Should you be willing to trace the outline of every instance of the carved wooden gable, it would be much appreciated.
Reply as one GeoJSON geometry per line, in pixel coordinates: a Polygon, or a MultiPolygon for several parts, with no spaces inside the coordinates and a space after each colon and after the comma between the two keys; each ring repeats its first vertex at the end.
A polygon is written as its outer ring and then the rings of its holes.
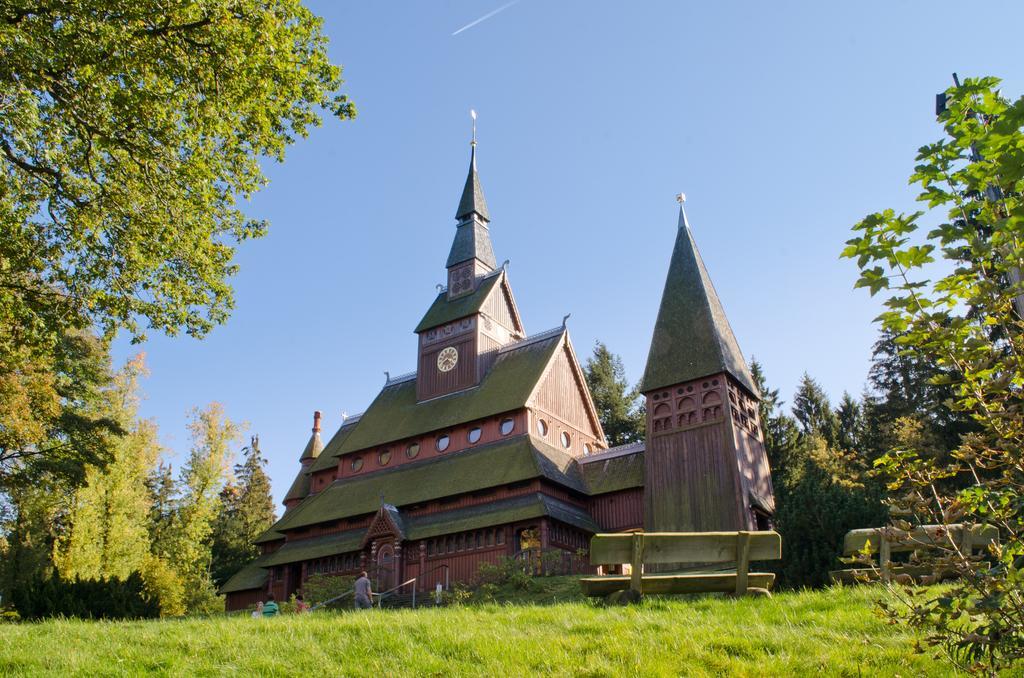
{"type": "Polygon", "coordinates": [[[567,333],[565,334],[561,348],[554,354],[530,400],[531,405],[558,417],[599,441],[603,441],[604,434],[582,370],[577,360],[567,333]]]}
{"type": "Polygon", "coordinates": [[[405,538],[402,518],[397,508],[389,505],[383,505],[379,510],[368,527],[361,544],[363,546],[375,539],[384,538],[393,538],[397,541],[401,541],[405,538]]]}

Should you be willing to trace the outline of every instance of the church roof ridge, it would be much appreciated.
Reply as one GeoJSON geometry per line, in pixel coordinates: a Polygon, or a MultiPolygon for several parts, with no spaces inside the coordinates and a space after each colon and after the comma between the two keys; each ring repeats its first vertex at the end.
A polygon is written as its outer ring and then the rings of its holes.
{"type": "Polygon", "coordinates": [[[565,325],[561,325],[526,337],[516,342],[501,346],[498,350],[499,354],[510,352],[559,335],[567,331],[565,325]]]}
{"type": "Polygon", "coordinates": [[[597,462],[616,457],[644,452],[646,448],[644,441],[639,441],[608,448],[608,449],[593,453],[578,460],[580,464],[585,464],[593,462],[597,462]]]}
{"type": "Polygon", "coordinates": [[[385,386],[389,386],[413,380],[417,377],[417,370],[412,371],[393,377],[388,376],[385,386]]]}

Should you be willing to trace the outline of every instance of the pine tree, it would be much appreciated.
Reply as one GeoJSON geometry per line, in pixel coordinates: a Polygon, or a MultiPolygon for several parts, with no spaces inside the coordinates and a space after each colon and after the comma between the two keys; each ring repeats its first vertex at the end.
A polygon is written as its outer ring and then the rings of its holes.
{"type": "Polygon", "coordinates": [[[160,452],[155,424],[137,419],[139,379],[145,375],[144,356],[140,354],[131,360],[115,375],[112,388],[105,393],[103,408],[105,416],[115,421],[125,433],[113,447],[113,457],[104,468],[90,467],[86,473],[86,484],[75,493],[68,516],[68,524],[60,538],[55,555],[57,567],[64,578],[105,579],[113,577],[124,579],[141,568],[150,551],[150,539],[147,516],[149,499],[145,482],[153,467],[160,452]]]}
{"type": "Polygon", "coordinates": [[[865,424],[863,410],[859,402],[854,399],[849,393],[844,391],[842,399],[839,406],[836,410],[836,417],[838,425],[837,432],[837,446],[844,450],[860,450],[865,424]]]}
{"type": "Polygon", "coordinates": [[[214,581],[218,586],[259,554],[253,541],[274,523],[276,518],[269,477],[264,470],[266,459],[262,457],[257,436],[252,436],[250,445],[244,449],[244,462],[234,467],[235,481],[226,485],[221,494],[221,509],[214,527],[213,558],[212,572],[214,581]]]}
{"type": "Polygon", "coordinates": [[[609,445],[613,446],[643,440],[645,432],[645,412],[637,405],[638,395],[637,389],[631,389],[625,375],[625,370],[620,357],[610,352],[602,342],[596,342],[592,356],[586,362],[584,369],[585,376],[600,421],[609,445]]]}
{"type": "Polygon", "coordinates": [[[779,389],[769,389],[762,365],[753,358],[750,366],[752,377],[761,395],[759,406],[759,412],[765,447],[773,477],[783,468],[787,455],[797,444],[799,432],[796,422],[782,411],[783,402],[779,396],[779,389]]]}
{"type": "Polygon", "coordinates": [[[822,437],[829,446],[835,446],[837,442],[839,425],[838,420],[824,391],[818,383],[805,372],[802,377],[796,394],[794,398],[793,414],[800,426],[802,433],[806,435],[816,435],[822,437]]]}
{"type": "Polygon", "coordinates": [[[149,476],[146,483],[149,496],[148,522],[150,535],[151,550],[156,555],[166,559],[173,555],[178,495],[178,487],[173,475],[173,467],[161,461],[149,476]]]}

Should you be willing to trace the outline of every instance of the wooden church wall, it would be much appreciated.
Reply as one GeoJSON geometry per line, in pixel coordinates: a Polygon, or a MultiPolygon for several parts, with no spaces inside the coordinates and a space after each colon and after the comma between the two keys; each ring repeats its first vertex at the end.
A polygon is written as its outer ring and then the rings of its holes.
{"type": "Polygon", "coordinates": [[[487,317],[501,325],[510,331],[515,332],[519,330],[517,327],[514,319],[513,308],[503,286],[500,286],[489,295],[482,307],[482,313],[487,317]]]}
{"type": "Polygon", "coordinates": [[[477,383],[477,350],[476,333],[473,332],[448,341],[440,341],[431,346],[423,348],[419,361],[417,383],[417,395],[419,399],[427,399],[471,387],[477,383]],[[451,346],[455,347],[459,355],[458,361],[453,369],[447,372],[440,371],[437,366],[437,359],[439,351],[451,346]]]}
{"type": "Polygon", "coordinates": [[[614,532],[643,528],[644,492],[642,486],[625,490],[596,496],[592,498],[589,507],[589,512],[603,530],[614,532]]]}
{"type": "MultiPolygon", "coordinates": [[[[588,443],[592,445],[596,442],[597,431],[589,417],[583,394],[570,361],[568,350],[563,347],[542,382],[533,400],[533,406],[537,411],[534,418],[545,418],[549,423],[549,431],[546,437],[547,442],[557,447],[562,447],[560,440],[561,427],[568,431],[571,439],[570,453],[579,456],[584,454],[583,444],[588,443]]],[[[535,434],[540,434],[533,422],[535,434]]]]}
{"type": "Polygon", "coordinates": [[[737,494],[739,487],[731,431],[720,423],[679,431],[649,435],[646,453],[646,469],[645,528],[649,531],[707,531],[747,529],[747,520],[740,520],[737,494]]]}

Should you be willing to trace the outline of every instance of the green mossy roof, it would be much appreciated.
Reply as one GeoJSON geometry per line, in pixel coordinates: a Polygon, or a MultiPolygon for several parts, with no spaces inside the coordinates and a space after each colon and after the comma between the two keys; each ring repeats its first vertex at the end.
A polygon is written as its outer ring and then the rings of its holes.
{"type": "Polygon", "coordinates": [[[284,539],[285,535],[275,530],[271,527],[256,538],[253,543],[257,544],[271,542],[284,539]]]}
{"type": "Polygon", "coordinates": [[[317,458],[317,460],[304,472],[308,474],[334,467],[338,464],[335,454],[341,445],[354,430],[358,426],[359,418],[349,423],[344,423],[332,437],[317,458]]]}
{"type": "Polygon", "coordinates": [[[645,465],[643,452],[639,452],[600,460],[589,461],[579,465],[581,473],[589,494],[596,495],[643,486],[645,477],[645,465]]]}
{"type": "Polygon", "coordinates": [[[399,507],[491,488],[536,478],[544,478],[582,493],[586,490],[573,458],[561,451],[525,434],[477,448],[366,475],[336,481],[323,491],[308,498],[285,515],[272,529],[280,532],[354,516],[372,513],[380,508],[382,494],[386,502],[399,507]]]}
{"type": "Polygon", "coordinates": [[[268,567],[335,555],[357,550],[361,547],[363,538],[366,532],[364,528],[319,537],[299,540],[287,543],[272,553],[260,557],[260,567],[268,567]]]}
{"type": "Polygon", "coordinates": [[[244,591],[262,588],[265,584],[268,576],[268,571],[262,567],[265,556],[261,556],[238,571],[220,587],[219,592],[221,594],[244,591]]]}
{"type": "Polygon", "coordinates": [[[501,352],[479,386],[471,389],[417,403],[415,379],[385,386],[348,436],[336,447],[333,440],[321,455],[321,459],[375,447],[391,442],[458,425],[466,422],[517,410],[524,407],[547,367],[561,345],[565,335],[561,332],[536,341],[525,340],[521,346],[501,352]]]}
{"type": "Polygon", "coordinates": [[[685,213],[681,211],[677,236],[669,268],[640,391],[645,392],[721,372],[728,372],[752,394],[759,395],[685,218],[685,213]]]}
{"type": "Polygon", "coordinates": [[[485,276],[481,279],[477,288],[473,293],[449,300],[447,291],[440,292],[413,332],[417,333],[475,314],[480,311],[488,297],[504,276],[504,270],[499,270],[485,276]]]}
{"type": "Polygon", "coordinates": [[[290,501],[296,499],[302,499],[309,495],[311,481],[311,477],[307,472],[307,468],[300,468],[299,472],[285,496],[283,501],[290,501]]]}
{"type": "Polygon", "coordinates": [[[407,519],[409,539],[422,539],[498,525],[544,516],[550,516],[568,524],[593,532],[599,531],[599,527],[584,510],[544,494],[536,493],[491,503],[407,519]]]}

